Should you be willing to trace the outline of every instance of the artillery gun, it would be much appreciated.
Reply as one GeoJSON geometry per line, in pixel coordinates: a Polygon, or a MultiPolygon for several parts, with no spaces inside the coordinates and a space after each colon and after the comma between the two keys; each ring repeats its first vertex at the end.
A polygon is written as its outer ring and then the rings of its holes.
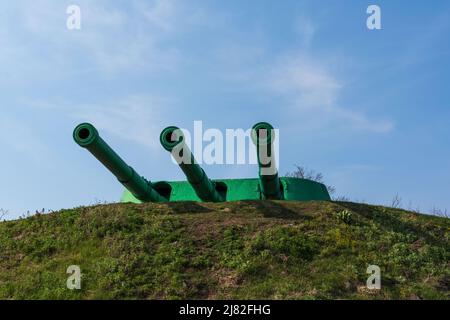
{"type": "Polygon", "coordinates": [[[279,177],[275,163],[275,157],[273,153],[274,131],[272,126],[266,122],[260,122],[253,126],[251,133],[252,142],[256,145],[259,170],[259,178],[237,179],[221,179],[211,180],[197,162],[186,144],[182,131],[178,128],[173,126],[167,127],[161,132],[160,141],[164,149],[171,152],[186,177],[187,181],[161,181],[153,183],[141,176],[120,157],[100,136],[96,128],[88,123],[83,123],[77,126],[73,133],[73,138],[78,145],[85,148],[105,166],[118,180],[125,188],[121,200],[123,202],[141,203],[146,202],[191,201],[216,202],[246,200],[331,200],[326,187],[321,183],[306,179],[286,177],[279,177]]]}

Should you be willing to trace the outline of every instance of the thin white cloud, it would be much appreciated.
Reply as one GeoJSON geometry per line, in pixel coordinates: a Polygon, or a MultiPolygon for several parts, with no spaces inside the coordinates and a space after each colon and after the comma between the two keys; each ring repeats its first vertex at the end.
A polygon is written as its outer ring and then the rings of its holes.
{"type": "Polygon", "coordinates": [[[379,120],[371,119],[361,112],[340,106],[338,99],[341,92],[345,87],[342,80],[338,80],[327,68],[325,63],[309,56],[299,55],[299,56],[284,58],[274,65],[267,79],[269,87],[275,92],[284,96],[287,100],[290,107],[298,116],[304,119],[305,127],[314,130],[320,130],[321,127],[331,129],[353,129],[378,133],[385,133],[391,131],[395,125],[389,120],[379,120]]]}
{"type": "Polygon", "coordinates": [[[140,2],[135,5],[138,5],[143,14],[149,22],[155,25],[156,27],[165,31],[172,31],[177,20],[180,18],[177,11],[177,6],[173,1],[157,0],[150,3],[144,3],[140,2]]]}
{"type": "Polygon", "coordinates": [[[52,79],[59,75],[69,75],[83,70],[103,74],[146,70],[162,72],[174,71],[183,57],[175,41],[178,34],[208,22],[209,16],[204,11],[187,6],[176,0],[154,1],[149,2],[135,1],[121,5],[103,0],[92,1],[82,0],[77,2],[81,9],[81,30],[67,30],[66,25],[67,14],[66,9],[69,2],[56,2],[51,0],[37,0],[32,2],[26,1],[18,1],[8,5],[0,18],[0,42],[1,46],[0,59],[2,70],[17,75],[17,79],[31,79],[35,74],[46,75],[52,79]]]}
{"type": "Polygon", "coordinates": [[[335,133],[345,131],[356,131],[378,133],[387,133],[394,129],[394,123],[389,119],[375,118],[368,115],[366,110],[356,108],[355,106],[343,105],[340,100],[345,90],[351,90],[346,82],[346,78],[335,72],[334,64],[339,62],[334,58],[332,50],[328,52],[328,59],[316,54],[312,42],[317,33],[317,28],[311,19],[305,16],[299,16],[293,23],[293,29],[298,35],[299,41],[289,46],[287,50],[272,52],[263,39],[249,31],[244,38],[252,40],[248,43],[235,42],[227,43],[214,51],[217,62],[214,71],[221,79],[239,84],[239,88],[245,88],[259,94],[258,98],[273,101],[277,101],[276,112],[285,116],[285,125],[289,125],[294,118],[297,126],[298,119],[302,119],[301,129],[310,132],[320,132],[335,133]]]}
{"type": "Polygon", "coordinates": [[[294,24],[294,29],[295,31],[298,35],[302,45],[305,46],[309,46],[316,32],[316,28],[314,25],[311,21],[311,20],[304,16],[299,16],[295,19],[294,24]]]}
{"type": "Polygon", "coordinates": [[[26,156],[34,161],[42,161],[53,151],[40,139],[36,133],[36,131],[27,124],[22,121],[20,121],[14,117],[9,116],[3,113],[0,119],[0,126],[2,129],[3,134],[0,134],[0,143],[1,149],[5,152],[17,152],[26,156]]]}
{"type": "Polygon", "coordinates": [[[77,106],[74,110],[70,112],[70,116],[81,121],[85,121],[92,122],[100,130],[108,132],[109,134],[116,135],[125,140],[132,141],[151,148],[155,148],[159,147],[159,140],[155,138],[159,136],[161,123],[164,123],[161,110],[168,110],[166,102],[161,99],[153,97],[131,96],[114,103],[114,108],[110,105],[101,105],[97,104],[77,106]]]}
{"type": "Polygon", "coordinates": [[[339,92],[342,88],[342,84],[336,79],[322,66],[314,59],[304,56],[292,57],[281,59],[273,68],[268,79],[270,87],[277,92],[291,96],[301,108],[307,108],[330,107],[335,104],[339,92]]]}
{"type": "Polygon", "coordinates": [[[27,99],[21,99],[21,104],[25,105],[29,108],[40,109],[58,116],[72,119],[76,122],[89,122],[96,126],[100,131],[117,136],[124,140],[133,142],[153,149],[159,147],[159,141],[154,137],[158,137],[161,129],[161,124],[165,123],[165,112],[171,109],[172,100],[170,100],[154,96],[145,96],[133,95],[111,101],[103,101],[99,103],[69,104],[62,99],[55,99],[43,101],[39,101],[27,99]]]}

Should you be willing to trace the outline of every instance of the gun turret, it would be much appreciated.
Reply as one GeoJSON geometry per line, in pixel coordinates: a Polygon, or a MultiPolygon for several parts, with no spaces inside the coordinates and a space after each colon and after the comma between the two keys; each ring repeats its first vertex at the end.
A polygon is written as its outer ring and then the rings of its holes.
{"type": "Polygon", "coordinates": [[[210,180],[203,169],[197,163],[191,151],[186,144],[183,133],[178,127],[170,126],[163,130],[160,135],[160,141],[164,149],[172,153],[173,156],[184,173],[188,181],[197,195],[202,201],[217,202],[225,201],[225,197],[221,194],[220,194],[216,188],[216,183],[210,180]]]}
{"type": "Polygon", "coordinates": [[[100,137],[98,132],[94,126],[88,123],[82,123],[75,128],[73,134],[73,138],[78,145],[85,148],[105,166],[119,181],[123,185],[139,200],[145,202],[161,202],[168,201],[168,199],[160,195],[157,191],[153,189],[151,182],[140,176],[133,168],[126,164],[114,150],[100,137]]]}
{"type": "Polygon", "coordinates": [[[275,157],[273,153],[273,143],[275,136],[274,128],[268,122],[259,122],[252,127],[251,135],[253,143],[256,145],[257,151],[257,156],[259,168],[259,179],[261,192],[264,199],[283,199],[283,192],[282,192],[275,161],[275,157]]]}

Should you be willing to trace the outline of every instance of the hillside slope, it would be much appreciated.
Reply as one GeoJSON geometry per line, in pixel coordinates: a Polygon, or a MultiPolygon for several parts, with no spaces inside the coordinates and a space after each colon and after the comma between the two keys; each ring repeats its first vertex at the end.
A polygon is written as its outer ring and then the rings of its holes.
{"type": "Polygon", "coordinates": [[[450,299],[450,219],[423,215],[396,209],[351,203],[314,202],[241,201],[230,203],[205,203],[185,202],[162,204],[116,204],[77,208],[19,220],[0,223],[0,299],[7,299],[123,299],[172,299],[176,298],[199,299],[233,298],[306,299],[373,299],[418,299],[450,299]],[[373,264],[381,267],[382,288],[379,292],[366,289],[366,267],[373,264]],[[70,291],[66,287],[66,268],[71,265],[79,265],[82,272],[82,289],[70,291]]]}

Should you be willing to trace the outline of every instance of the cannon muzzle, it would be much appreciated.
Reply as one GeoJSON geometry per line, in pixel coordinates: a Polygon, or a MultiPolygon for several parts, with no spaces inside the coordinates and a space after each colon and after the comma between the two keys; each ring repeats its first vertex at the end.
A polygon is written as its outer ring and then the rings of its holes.
{"type": "Polygon", "coordinates": [[[158,192],[153,189],[151,183],[137,173],[132,167],[128,166],[112,148],[99,136],[98,132],[94,126],[88,123],[82,123],[75,128],[73,134],[73,138],[78,145],[85,148],[99,160],[119,181],[123,185],[138,199],[144,202],[158,202],[169,201],[165,197],[161,196],[158,192]]]}
{"type": "Polygon", "coordinates": [[[225,197],[217,191],[215,182],[211,181],[207,176],[204,170],[197,163],[191,151],[186,144],[183,133],[179,128],[172,126],[163,129],[160,135],[160,141],[164,149],[172,153],[173,156],[184,173],[188,181],[195,191],[197,195],[202,201],[217,202],[225,201],[225,197]]]}
{"type": "Polygon", "coordinates": [[[273,153],[273,143],[275,136],[274,128],[268,122],[259,122],[252,127],[251,135],[253,143],[256,145],[257,151],[257,156],[259,168],[259,178],[261,191],[264,199],[283,199],[282,192],[275,161],[275,156],[273,153]]]}

